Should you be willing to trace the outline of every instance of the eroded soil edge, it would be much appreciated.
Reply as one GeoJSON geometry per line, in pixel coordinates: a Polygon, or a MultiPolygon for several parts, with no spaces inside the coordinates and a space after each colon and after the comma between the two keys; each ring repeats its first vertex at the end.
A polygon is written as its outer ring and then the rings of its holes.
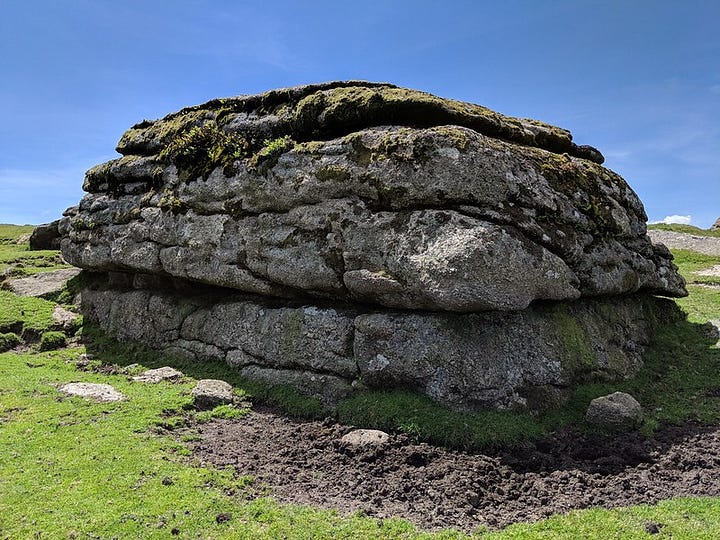
{"type": "Polygon", "coordinates": [[[389,443],[381,446],[354,447],[342,443],[339,439],[353,428],[330,421],[318,422],[296,421],[261,409],[240,420],[222,420],[197,426],[201,438],[192,444],[196,457],[218,466],[235,466],[237,474],[254,476],[256,487],[283,502],[335,508],[342,512],[362,511],[377,518],[403,517],[428,530],[450,527],[471,531],[482,525],[497,529],[516,522],[539,520],[557,513],[596,506],[614,507],[656,502],[678,496],[720,496],[720,428],[692,425],[663,427],[652,439],[633,432],[607,439],[566,430],[528,449],[489,455],[448,450],[423,443],[419,445],[403,435],[392,435],[389,443]]]}

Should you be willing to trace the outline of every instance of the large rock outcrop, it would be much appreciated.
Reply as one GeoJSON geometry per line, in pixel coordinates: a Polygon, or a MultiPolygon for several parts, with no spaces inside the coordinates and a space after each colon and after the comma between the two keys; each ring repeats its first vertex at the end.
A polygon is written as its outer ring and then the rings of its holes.
{"type": "Polygon", "coordinates": [[[581,376],[627,377],[639,368],[641,347],[653,333],[647,316],[660,303],[648,295],[683,296],[686,292],[667,249],[648,240],[642,203],[621,177],[601,166],[603,156],[592,147],[576,145],[567,131],[532,120],[509,118],[482,107],[385,84],[342,82],[277,90],[259,95],[220,99],[131,127],[117,146],[122,157],[89,170],[85,180],[86,197],[61,220],[64,259],[90,271],[110,274],[97,291],[85,291],[86,311],[113,334],[184,354],[225,359],[253,378],[294,383],[313,393],[311,378],[328,400],[358,384],[411,386],[455,406],[509,406],[532,401],[533,388],[566,387],[581,376]],[[569,324],[583,360],[562,344],[569,324]],[[142,316],[140,329],[127,319],[142,316]],[[330,376],[337,384],[322,383],[330,376]]]}

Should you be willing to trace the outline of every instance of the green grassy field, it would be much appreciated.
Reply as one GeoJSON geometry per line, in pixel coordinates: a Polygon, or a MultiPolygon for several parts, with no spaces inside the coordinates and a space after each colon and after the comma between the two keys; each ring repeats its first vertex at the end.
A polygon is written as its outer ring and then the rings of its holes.
{"type": "MultiPolygon", "coordinates": [[[[255,402],[272,403],[301,416],[318,417],[328,413],[319,403],[282,388],[270,389],[244,381],[222,364],[174,364],[188,376],[182,383],[150,385],[133,382],[120,370],[93,369],[102,365],[139,363],[150,368],[168,364],[168,359],[137,345],[117,343],[102,336],[91,325],[80,329],[82,343],[72,339],[76,329],[66,330],[71,346],[39,353],[40,335],[55,329],[49,315],[55,304],[48,300],[19,298],[0,290],[0,333],[13,333],[24,342],[21,348],[0,354],[0,538],[447,538],[468,538],[455,530],[428,534],[401,520],[375,520],[360,514],[342,516],[333,511],[279,504],[266,496],[250,477],[237,477],[232,469],[205,468],[194,461],[186,446],[193,433],[176,436],[172,428],[214,416],[241,416],[245,409],[221,409],[198,416],[188,408],[193,378],[220,377],[234,384],[238,392],[255,402]],[[125,401],[103,405],[61,396],[55,386],[69,381],[108,382],[130,398],[125,401]],[[94,362],[79,371],[75,362],[86,350],[94,355],[94,362]]],[[[700,323],[720,316],[718,290],[690,284],[691,296],[680,301],[690,320],[668,327],[648,353],[645,367],[636,379],[619,384],[587,385],[579,388],[566,408],[539,417],[514,413],[456,414],[407,393],[371,393],[347,400],[336,414],[340,421],[408,433],[418,439],[467,447],[516,444],[529,438],[538,438],[563,424],[574,423],[582,429],[584,409],[591,398],[617,389],[632,392],[649,412],[643,430],[650,434],[661,422],[683,422],[690,419],[716,424],[720,419],[720,401],[707,391],[720,388],[720,350],[709,348],[713,343],[700,323]]],[[[533,524],[516,524],[498,532],[478,531],[471,537],[496,539],[587,538],[716,538],[720,525],[720,498],[685,498],[615,510],[593,509],[573,512],[533,524]],[[660,534],[652,536],[643,531],[648,520],[664,524],[660,534]]],[[[719,262],[680,252],[676,260],[685,275],[719,262]]],[[[0,246],[9,233],[0,228],[0,246]]],[[[24,245],[12,247],[22,254],[24,245]]]]}
{"type": "Polygon", "coordinates": [[[28,225],[21,226],[0,224],[0,274],[7,273],[13,277],[21,277],[32,274],[62,268],[67,268],[70,266],[63,263],[57,251],[30,251],[27,240],[35,227],[28,225]]]}

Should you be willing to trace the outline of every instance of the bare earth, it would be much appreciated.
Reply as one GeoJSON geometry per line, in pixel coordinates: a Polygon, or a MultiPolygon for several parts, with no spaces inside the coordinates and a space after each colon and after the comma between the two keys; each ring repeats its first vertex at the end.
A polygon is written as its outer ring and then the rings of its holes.
{"type": "Polygon", "coordinates": [[[609,439],[567,431],[523,450],[493,454],[465,453],[413,442],[404,435],[392,435],[385,445],[351,446],[339,440],[353,428],[327,420],[323,422],[296,421],[267,411],[255,411],[243,419],[217,421],[197,426],[201,439],[193,444],[196,457],[215,465],[236,467],[237,474],[254,476],[256,489],[282,501],[337,509],[342,512],[362,511],[377,518],[403,517],[428,530],[452,527],[469,532],[482,525],[497,529],[513,523],[538,520],[557,513],[595,506],[612,507],[651,503],[678,496],[720,496],[720,429],[691,425],[662,428],[652,440],[634,432],[609,439]]]}

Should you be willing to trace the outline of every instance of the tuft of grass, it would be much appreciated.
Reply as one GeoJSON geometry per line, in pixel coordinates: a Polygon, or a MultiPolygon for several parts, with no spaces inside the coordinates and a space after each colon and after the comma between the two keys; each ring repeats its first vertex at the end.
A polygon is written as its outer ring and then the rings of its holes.
{"type": "Polygon", "coordinates": [[[487,411],[460,413],[452,411],[433,402],[427,397],[407,391],[394,390],[392,391],[370,391],[344,400],[337,409],[338,419],[345,423],[389,431],[405,433],[416,439],[452,448],[470,449],[517,446],[546,435],[547,431],[539,421],[528,413],[508,411],[487,411]]]}
{"type": "Polygon", "coordinates": [[[21,340],[18,335],[12,332],[6,333],[0,333],[0,352],[4,352],[20,344],[21,340]]]}
{"type": "Polygon", "coordinates": [[[65,347],[67,344],[66,336],[63,332],[55,331],[47,331],[42,334],[40,339],[39,350],[42,351],[47,351],[59,349],[65,347]]]}
{"type": "Polygon", "coordinates": [[[47,300],[31,297],[20,297],[8,291],[0,291],[0,332],[15,332],[26,340],[38,339],[42,333],[51,329],[54,324],[52,314],[55,304],[47,300]]]}
{"type": "Polygon", "coordinates": [[[274,139],[265,139],[264,146],[247,161],[247,165],[249,169],[265,171],[275,165],[283,153],[294,148],[295,144],[292,138],[288,135],[274,139]]]}
{"type": "Polygon", "coordinates": [[[247,415],[250,409],[226,404],[217,406],[211,410],[203,411],[199,411],[195,413],[194,418],[200,422],[207,422],[216,419],[237,419],[247,415]]]}

